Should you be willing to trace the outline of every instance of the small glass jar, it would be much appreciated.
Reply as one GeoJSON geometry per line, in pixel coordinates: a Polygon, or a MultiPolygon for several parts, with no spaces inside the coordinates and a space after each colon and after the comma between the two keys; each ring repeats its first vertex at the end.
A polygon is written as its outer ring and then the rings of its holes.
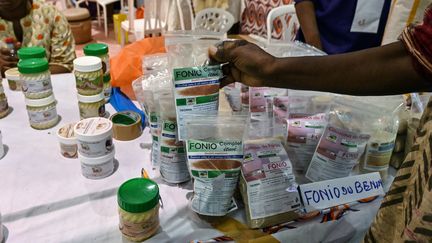
{"type": "Polygon", "coordinates": [[[29,118],[30,125],[32,128],[40,130],[47,129],[54,127],[58,123],[59,119],[56,108],[57,101],[55,99],[53,95],[45,98],[39,99],[30,99],[26,98],[25,101],[27,107],[27,111],[29,118]]]}
{"type": "Polygon", "coordinates": [[[42,47],[21,47],[17,52],[18,56],[20,60],[25,60],[33,58],[46,58],[46,52],[44,48],[42,47]]]}
{"type": "Polygon", "coordinates": [[[10,110],[4,90],[1,81],[0,84],[0,119],[7,116],[9,114],[10,110]]]}
{"type": "Polygon", "coordinates": [[[76,81],[76,87],[80,95],[84,95],[88,96],[91,95],[95,95],[103,92],[103,82],[102,63],[100,58],[92,56],[86,56],[77,58],[73,61],[74,65],[74,73],[76,81]]]}
{"type": "Polygon", "coordinates": [[[12,68],[5,71],[5,78],[7,79],[9,87],[10,90],[17,91],[21,91],[22,89],[20,79],[20,74],[18,70],[18,68],[12,68]]]}
{"type": "Polygon", "coordinates": [[[100,58],[102,62],[102,68],[104,77],[109,76],[110,76],[110,69],[109,54],[108,56],[109,49],[107,45],[102,43],[93,43],[86,45],[83,49],[85,55],[88,56],[95,56],[100,58]]]}
{"type": "Polygon", "coordinates": [[[105,110],[105,98],[104,93],[100,93],[100,94],[90,96],[86,96],[78,94],[78,101],[80,114],[80,118],[83,119],[94,117],[103,117],[106,115],[105,110]]]}
{"type": "Polygon", "coordinates": [[[110,75],[106,76],[104,76],[103,79],[104,84],[103,86],[103,90],[105,91],[103,91],[105,98],[106,103],[108,103],[110,99],[112,92],[112,87],[110,81],[110,75]]]}
{"type": "Polygon", "coordinates": [[[137,242],[145,240],[156,234],[159,228],[159,189],[157,184],[152,180],[144,178],[134,178],[123,183],[120,187],[117,194],[119,209],[119,217],[120,221],[119,228],[125,238],[131,241],[137,242]]]}
{"type": "Polygon", "coordinates": [[[22,90],[26,98],[33,99],[38,99],[45,98],[53,94],[52,89],[49,67],[47,59],[43,58],[32,58],[34,59],[29,59],[18,62],[18,69],[20,73],[20,79],[22,83],[22,90]]]}
{"type": "Polygon", "coordinates": [[[68,158],[77,158],[78,154],[78,148],[76,138],[74,133],[74,129],[75,123],[70,123],[58,129],[57,134],[58,139],[60,146],[60,150],[63,157],[68,158]]]}

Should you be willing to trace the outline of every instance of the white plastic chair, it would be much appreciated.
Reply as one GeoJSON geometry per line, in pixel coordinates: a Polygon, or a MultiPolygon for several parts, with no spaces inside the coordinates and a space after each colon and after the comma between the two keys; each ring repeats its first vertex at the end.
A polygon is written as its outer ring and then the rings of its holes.
{"type": "Polygon", "coordinates": [[[97,4],[97,13],[98,25],[100,28],[101,24],[101,18],[99,6],[101,6],[103,11],[104,19],[104,26],[105,36],[108,37],[108,18],[106,9],[107,5],[112,4],[110,3],[118,2],[120,1],[121,5],[121,7],[122,11],[124,7],[123,4],[123,0],[78,0],[75,4],[75,7],[79,8],[80,3],[87,2],[96,2],[97,4]]]}
{"type": "Polygon", "coordinates": [[[285,5],[277,7],[273,9],[268,13],[267,18],[267,44],[270,44],[272,37],[273,25],[273,21],[278,17],[284,18],[281,20],[283,28],[282,31],[282,40],[288,40],[292,41],[295,37],[292,33],[292,29],[294,25],[298,24],[298,20],[297,18],[295,9],[294,4],[287,4],[289,5],[285,5]],[[288,26],[286,22],[284,16],[286,15],[292,15],[292,18],[290,22],[290,26],[288,26]]]}
{"type": "Polygon", "coordinates": [[[234,22],[234,18],[232,14],[222,9],[218,8],[208,8],[202,10],[196,14],[195,21],[195,30],[204,30],[222,33],[227,33],[229,29],[233,26],[234,22]]]}

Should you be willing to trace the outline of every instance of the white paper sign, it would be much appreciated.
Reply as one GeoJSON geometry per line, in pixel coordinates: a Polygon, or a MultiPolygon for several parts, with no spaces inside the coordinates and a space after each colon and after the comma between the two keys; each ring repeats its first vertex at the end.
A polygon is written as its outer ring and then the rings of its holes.
{"type": "Polygon", "coordinates": [[[300,193],[306,212],[311,212],[311,211],[324,209],[343,204],[356,201],[362,199],[379,195],[384,195],[383,184],[379,173],[377,172],[365,174],[335,179],[300,185],[299,188],[300,193]]]}
{"type": "Polygon", "coordinates": [[[377,33],[382,12],[385,0],[358,0],[357,2],[356,11],[353,20],[351,28],[351,32],[375,33],[377,33]]]}

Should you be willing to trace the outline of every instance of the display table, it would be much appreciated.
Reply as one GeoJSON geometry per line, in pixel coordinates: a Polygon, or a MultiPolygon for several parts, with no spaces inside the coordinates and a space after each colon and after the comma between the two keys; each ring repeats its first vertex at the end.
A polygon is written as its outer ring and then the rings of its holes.
{"type": "MultiPolygon", "coordinates": [[[[141,168],[145,168],[151,178],[159,184],[163,207],[160,212],[161,230],[147,242],[188,242],[192,240],[205,240],[223,234],[201,219],[188,208],[188,200],[192,191],[192,183],[177,185],[169,185],[163,182],[158,172],[150,167],[150,152],[147,148],[151,140],[147,127],[140,138],[127,142],[114,140],[118,167],[113,175],[99,180],[90,180],[82,177],[79,159],[66,159],[60,155],[56,132],[61,125],[79,120],[79,115],[74,78],[72,74],[63,74],[51,76],[56,98],[58,102],[57,110],[62,119],[56,127],[48,130],[34,130],[29,126],[23,93],[9,90],[6,80],[2,80],[9,105],[13,108],[13,112],[5,118],[0,120],[0,128],[7,153],[0,161],[0,210],[5,228],[8,242],[120,242],[124,241],[118,228],[117,200],[116,195],[118,187],[126,180],[140,176],[141,168]]],[[[320,223],[322,216],[308,222],[295,222],[286,230],[272,235],[282,242],[325,242],[335,240],[357,242],[368,228],[379,207],[381,198],[371,202],[353,207],[356,211],[347,211],[345,216],[335,221],[320,223]]],[[[240,209],[230,216],[244,223],[244,209],[240,209]]],[[[106,109],[112,114],[115,110],[108,104],[106,109]]]]}

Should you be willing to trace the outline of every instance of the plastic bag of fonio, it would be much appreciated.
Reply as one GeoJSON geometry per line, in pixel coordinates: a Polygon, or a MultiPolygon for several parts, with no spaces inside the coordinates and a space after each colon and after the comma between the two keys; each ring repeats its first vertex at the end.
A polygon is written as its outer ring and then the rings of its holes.
{"type": "Polygon", "coordinates": [[[284,222],[290,221],[298,217],[298,210],[301,205],[291,162],[283,145],[283,137],[256,137],[254,131],[249,131],[244,140],[244,158],[241,171],[240,186],[240,190],[245,206],[247,224],[251,228],[259,228],[266,227],[284,222]]]}
{"type": "MultiPolygon", "coordinates": [[[[379,121],[382,117],[382,108],[347,97],[338,97],[331,106],[328,118],[328,123],[319,142],[306,173],[306,178],[312,181],[318,181],[332,179],[349,176],[354,166],[358,164],[359,160],[365,151],[366,146],[370,140],[371,136],[377,132],[382,125],[379,121]]],[[[394,137],[389,136],[389,139],[384,141],[387,143],[393,141],[394,145],[394,137]]]]}
{"type": "Polygon", "coordinates": [[[169,65],[172,72],[173,93],[174,93],[178,127],[178,139],[183,141],[185,136],[184,131],[184,121],[185,117],[195,114],[204,116],[209,115],[218,115],[220,79],[222,76],[221,66],[219,64],[215,65],[209,65],[208,48],[218,42],[213,40],[196,40],[191,43],[184,43],[167,46],[169,65]]]}
{"type": "Polygon", "coordinates": [[[300,91],[290,90],[287,123],[287,138],[286,143],[289,156],[293,164],[295,170],[300,171],[306,170],[312,158],[320,139],[327,124],[327,116],[333,96],[327,93],[300,91]]]}
{"type": "Polygon", "coordinates": [[[242,110],[241,97],[241,83],[236,82],[228,85],[223,88],[226,98],[233,112],[239,112],[242,110]]]}
{"type": "Polygon", "coordinates": [[[161,94],[158,98],[158,107],[160,116],[159,121],[160,132],[159,134],[160,168],[160,173],[163,180],[169,183],[182,183],[190,180],[190,176],[187,165],[185,148],[183,142],[177,140],[177,123],[175,113],[174,98],[171,92],[161,94]]]}
{"type": "Polygon", "coordinates": [[[237,208],[233,197],[238,181],[243,160],[243,141],[242,139],[246,121],[246,117],[240,116],[232,116],[228,117],[222,116],[195,116],[186,118],[186,141],[187,159],[191,175],[194,180],[194,193],[191,202],[191,206],[192,210],[201,215],[216,216],[222,216],[237,208]]]}

